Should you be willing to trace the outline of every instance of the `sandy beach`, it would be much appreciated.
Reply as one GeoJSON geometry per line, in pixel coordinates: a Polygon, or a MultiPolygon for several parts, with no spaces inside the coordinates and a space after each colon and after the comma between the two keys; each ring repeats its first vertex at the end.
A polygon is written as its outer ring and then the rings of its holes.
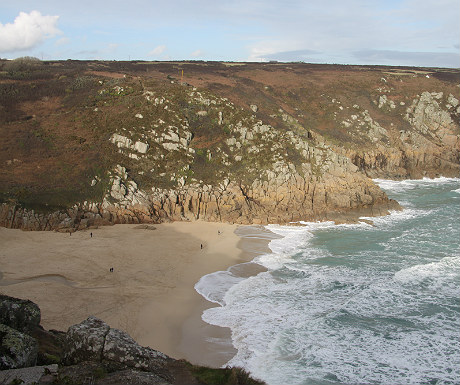
{"type": "MultiPolygon", "coordinates": [[[[214,305],[203,298],[194,289],[194,285],[203,275],[220,270],[224,270],[233,265],[252,260],[257,253],[267,251],[268,240],[257,240],[245,239],[235,233],[238,225],[198,222],[177,222],[154,225],[155,230],[140,229],[135,225],[116,225],[72,233],[42,232],[26,232],[19,230],[0,228],[0,292],[7,295],[30,299],[40,306],[42,313],[42,325],[47,329],[64,330],[94,314],[113,327],[127,331],[138,343],[161,351],[175,358],[185,358],[194,363],[220,366],[226,363],[234,353],[228,329],[208,325],[201,320],[202,311],[214,305]]],[[[244,227],[238,227],[238,233],[244,234],[244,227]]]]}

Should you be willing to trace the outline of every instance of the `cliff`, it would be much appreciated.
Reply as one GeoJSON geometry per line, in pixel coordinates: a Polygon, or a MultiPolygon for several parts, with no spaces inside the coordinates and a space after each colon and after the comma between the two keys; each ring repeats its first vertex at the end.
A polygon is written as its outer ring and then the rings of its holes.
{"type": "Polygon", "coordinates": [[[459,176],[460,116],[459,92],[460,70],[268,63],[264,64],[188,62],[66,62],[36,63],[24,68],[5,62],[0,77],[1,125],[0,224],[9,227],[40,230],[53,229],[67,231],[101,224],[155,222],[170,220],[202,220],[241,223],[282,223],[301,220],[349,220],[360,215],[379,215],[398,208],[370,178],[389,178],[398,179],[442,176],[459,176]]]}

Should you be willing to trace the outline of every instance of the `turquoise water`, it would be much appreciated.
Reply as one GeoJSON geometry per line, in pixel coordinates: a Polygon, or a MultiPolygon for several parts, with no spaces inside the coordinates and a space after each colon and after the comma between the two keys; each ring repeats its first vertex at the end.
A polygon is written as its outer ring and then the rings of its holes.
{"type": "Polygon", "coordinates": [[[269,225],[269,230],[284,237],[270,241],[272,253],[258,257],[256,262],[267,267],[268,271],[249,278],[236,277],[231,270],[203,277],[196,287],[199,292],[220,305],[205,312],[202,317],[206,322],[231,328],[233,344],[239,352],[228,364],[243,367],[269,384],[460,384],[460,179],[441,178],[433,180],[407,181],[376,181],[390,196],[404,205],[404,210],[382,218],[371,218],[375,224],[337,225],[330,223],[305,223],[300,227],[269,225]]]}

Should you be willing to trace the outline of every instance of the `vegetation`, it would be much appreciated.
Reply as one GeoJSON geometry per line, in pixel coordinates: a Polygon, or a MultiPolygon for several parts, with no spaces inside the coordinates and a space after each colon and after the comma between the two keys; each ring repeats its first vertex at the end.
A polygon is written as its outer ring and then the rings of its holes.
{"type": "Polygon", "coordinates": [[[43,64],[38,58],[26,56],[27,57],[22,57],[6,62],[3,67],[3,70],[6,71],[7,75],[10,79],[14,79],[18,80],[25,79],[42,78],[50,75],[43,71],[43,64]]]}
{"type": "Polygon", "coordinates": [[[249,373],[240,368],[230,368],[230,367],[219,369],[215,369],[201,366],[197,366],[187,363],[187,365],[195,378],[205,385],[261,385],[265,384],[264,382],[251,378],[249,373]]]}
{"type": "Polygon", "coordinates": [[[292,164],[300,174],[303,163],[310,162],[315,175],[321,175],[322,158],[316,154],[307,159],[290,139],[288,133],[292,132],[315,149],[323,141],[336,148],[360,151],[374,146],[367,137],[368,127],[342,124],[352,115],[367,110],[383,124],[409,130],[409,124],[402,119],[399,103],[396,109],[379,109],[375,103],[382,92],[391,92],[392,97],[406,105],[424,89],[443,90],[445,95],[458,93],[459,72],[455,70],[412,69],[381,67],[328,66],[293,63],[242,64],[235,67],[221,63],[108,62],[102,61],[41,61],[35,58],[26,57],[0,63],[0,202],[12,202],[41,211],[67,208],[83,200],[101,202],[110,187],[110,173],[118,163],[126,168],[131,178],[142,189],[160,188],[174,189],[180,181],[216,185],[226,177],[243,185],[249,184],[279,159],[292,164]],[[133,148],[119,148],[108,140],[115,133],[148,145],[148,153],[139,155],[133,148]],[[184,140],[191,134],[189,145],[173,150],[164,147],[170,131],[184,140]],[[247,140],[244,129],[251,129],[259,122],[271,127],[271,132],[265,134],[253,131],[247,140]],[[178,84],[182,69],[186,83],[178,84]],[[250,105],[257,105],[256,112],[251,111],[250,105]],[[423,75],[430,72],[430,80],[423,75]]]}

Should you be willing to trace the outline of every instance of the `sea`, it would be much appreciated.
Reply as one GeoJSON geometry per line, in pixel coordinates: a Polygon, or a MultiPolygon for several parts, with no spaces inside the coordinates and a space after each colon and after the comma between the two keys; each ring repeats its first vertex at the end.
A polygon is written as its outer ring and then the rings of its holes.
{"type": "Polygon", "coordinates": [[[202,316],[205,322],[231,329],[232,342],[238,353],[225,365],[241,367],[270,385],[391,384],[460,384],[460,178],[438,178],[400,181],[374,180],[391,198],[395,199],[405,208],[382,217],[364,218],[361,223],[337,225],[331,222],[303,222],[298,226],[269,225],[246,233],[245,237],[268,238],[271,252],[257,256],[253,262],[264,266],[267,270],[250,277],[243,275],[244,264],[204,276],[194,287],[200,294],[217,305],[205,311],[202,316]]]}

